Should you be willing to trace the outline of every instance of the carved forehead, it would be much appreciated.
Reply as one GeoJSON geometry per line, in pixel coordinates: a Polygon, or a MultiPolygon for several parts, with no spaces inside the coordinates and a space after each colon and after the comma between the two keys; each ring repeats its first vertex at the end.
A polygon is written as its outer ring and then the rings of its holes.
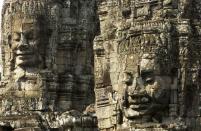
{"type": "Polygon", "coordinates": [[[15,19],[14,20],[14,21],[12,25],[13,26],[13,30],[16,31],[20,31],[34,29],[36,30],[41,28],[39,26],[37,23],[38,23],[37,19],[31,18],[33,19],[28,18],[30,19],[24,18],[17,18],[15,19]]]}
{"type": "Polygon", "coordinates": [[[161,39],[160,34],[139,34],[141,35],[131,36],[123,40],[119,43],[118,49],[118,53],[121,54],[132,54],[139,55],[143,53],[155,53],[157,48],[161,46],[161,47],[164,46],[165,42],[164,44],[161,39]]]}
{"type": "Polygon", "coordinates": [[[144,54],[148,54],[150,55],[145,55],[147,56],[145,57],[150,59],[156,57],[161,53],[165,53],[169,52],[166,50],[169,50],[167,44],[169,43],[165,43],[160,36],[160,34],[143,34],[135,36],[130,36],[130,37],[123,40],[119,43],[118,48],[118,54],[121,56],[127,55],[131,55],[140,59],[143,57],[145,58],[144,54]]]}
{"type": "Polygon", "coordinates": [[[160,73],[161,72],[166,73],[170,72],[171,68],[172,58],[170,52],[174,49],[169,48],[168,43],[162,40],[161,35],[162,34],[143,34],[136,36],[132,36],[128,39],[122,41],[119,45],[118,54],[119,52],[119,58],[121,66],[124,67],[123,71],[134,72],[132,73],[137,73],[138,69],[139,66],[141,70],[156,70],[160,73]]]}
{"type": "Polygon", "coordinates": [[[119,60],[121,68],[122,66],[123,71],[128,72],[137,73],[138,69],[140,68],[142,70],[155,70],[157,66],[158,68],[157,61],[158,57],[153,54],[146,54],[140,55],[134,54],[130,54],[123,57],[120,57],[119,60]]]}

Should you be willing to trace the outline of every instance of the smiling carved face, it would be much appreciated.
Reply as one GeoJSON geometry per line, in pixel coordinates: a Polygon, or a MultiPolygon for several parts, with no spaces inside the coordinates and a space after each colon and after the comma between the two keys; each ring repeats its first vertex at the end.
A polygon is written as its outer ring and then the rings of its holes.
{"type": "Polygon", "coordinates": [[[25,67],[27,66],[32,67],[38,66],[39,62],[40,63],[42,58],[41,57],[40,50],[42,50],[44,42],[43,44],[41,41],[41,37],[42,37],[40,29],[40,25],[32,19],[24,19],[22,20],[15,20],[13,28],[13,31],[10,44],[11,49],[13,50],[15,63],[16,66],[25,67]]]}
{"type": "MultiPolygon", "coordinates": [[[[149,55],[145,55],[141,60],[138,66],[138,71],[133,70],[133,72],[131,71],[126,71],[122,73],[123,79],[122,84],[126,86],[126,93],[125,98],[126,100],[123,105],[124,106],[124,110],[125,116],[129,119],[135,119],[142,118],[146,116],[152,117],[156,112],[160,114],[162,113],[160,112],[165,112],[165,110],[169,103],[170,99],[170,88],[172,84],[172,80],[170,76],[161,74],[160,67],[156,61],[155,62],[155,58],[149,58],[148,59],[149,55]]],[[[135,67],[132,69],[136,69],[135,67]]]]}

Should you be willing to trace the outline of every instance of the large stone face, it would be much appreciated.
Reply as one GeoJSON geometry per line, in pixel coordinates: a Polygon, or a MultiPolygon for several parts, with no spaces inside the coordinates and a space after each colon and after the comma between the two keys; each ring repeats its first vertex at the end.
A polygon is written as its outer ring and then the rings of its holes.
{"type": "Polygon", "coordinates": [[[2,19],[2,38],[1,42],[3,69],[0,87],[0,130],[5,131],[46,131],[50,130],[63,131],[94,131],[98,130],[103,131],[200,131],[200,107],[201,102],[200,98],[201,60],[200,46],[201,38],[201,4],[200,0],[5,0],[3,8],[2,19]]]}
{"type": "Polygon", "coordinates": [[[83,129],[86,130],[97,130],[95,113],[93,108],[94,98],[93,88],[94,84],[93,67],[93,40],[95,36],[97,28],[97,23],[98,19],[96,13],[96,5],[95,0],[90,1],[80,0],[5,0],[3,8],[2,29],[2,40],[1,45],[2,49],[3,69],[3,77],[1,83],[1,92],[0,119],[3,131],[9,127],[16,131],[41,130],[72,130],[74,131],[83,129]]]}
{"type": "Polygon", "coordinates": [[[200,92],[199,86],[200,72],[200,53],[199,49],[200,43],[200,14],[200,1],[182,0],[121,0],[117,1],[113,0],[104,0],[98,2],[98,11],[100,22],[100,35],[96,37],[94,41],[95,63],[95,82],[96,104],[96,112],[98,119],[98,123],[100,130],[130,130],[156,131],[179,130],[200,130],[199,94],[200,92]]]}

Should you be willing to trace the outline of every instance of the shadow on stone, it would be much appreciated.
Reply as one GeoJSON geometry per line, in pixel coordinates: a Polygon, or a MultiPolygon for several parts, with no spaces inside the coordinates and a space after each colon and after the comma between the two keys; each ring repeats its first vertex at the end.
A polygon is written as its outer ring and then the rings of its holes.
{"type": "Polygon", "coordinates": [[[13,128],[5,126],[1,127],[0,126],[0,131],[13,131],[13,128]]]}

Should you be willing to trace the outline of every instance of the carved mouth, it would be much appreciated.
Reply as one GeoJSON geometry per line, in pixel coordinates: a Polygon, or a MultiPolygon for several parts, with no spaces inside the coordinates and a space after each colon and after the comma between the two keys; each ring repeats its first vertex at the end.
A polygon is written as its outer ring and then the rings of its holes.
{"type": "Polygon", "coordinates": [[[17,51],[16,54],[18,56],[28,56],[33,55],[33,52],[29,51],[17,51]]]}
{"type": "Polygon", "coordinates": [[[151,99],[149,97],[145,96],[129,96],[128,99],[129,104],[133,105],[131,104],[138,105],[146,104],[150,103],[151,99]]]}
{"type": "Polygon", "coordinates": [[[144,115],[147,115],[149,112],[150,106],[151,108],[151,103],[144,104],[140,103],[138,104],[130,104],[128,108],[124,110],[125,112],[126,117],[129,118],[135,118],[140,117],[144,115]]]}
{"type": "Polygon", "coordinates": [[[149,104],[141,104],[135,105],[133,104],[128,107],[130,108],[137,111],[145,110],[151,105],[149,104]]]}
{"type": "Polygon", "coordinates": [[[124,110],[125,116],[128,118],[137,118],[147,114],[148,110],[148,107],[145,108],[147,109],[141,109],[143,108],[139,109],[141,108],[136,109],[128,108],[124,110]]]}
{"type": "Polygon", "coordinates": [[[128,99],[129,108],[132,110],[139,111],[139,112],[143,112],[145,111],[150,107],[151,103],[151,98],[145,95],[131,95],[133,96],[129,96],[128,99]]]}

